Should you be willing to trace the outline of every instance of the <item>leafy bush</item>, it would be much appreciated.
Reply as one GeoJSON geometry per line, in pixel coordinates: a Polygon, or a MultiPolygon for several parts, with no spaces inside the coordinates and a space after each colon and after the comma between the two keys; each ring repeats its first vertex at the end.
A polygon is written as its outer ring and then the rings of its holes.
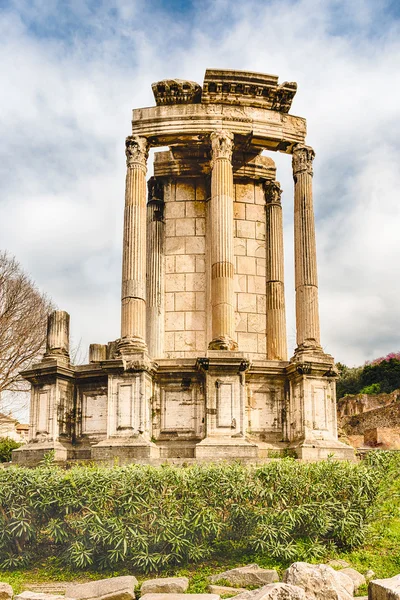
{"type": "Polygon", "coordinates": [[[373,384],[366,386],[360,390],[360,393],[363,394],[379,394],[381,390],[380,387],[380,383],[373,383],[373,384]]]}
{"type": "Polygon", "coordinates": [[[336,365],[339,372],[339,378],[337,384],[337,398],[339,399],[347,395],[352,395],[360,393],[389,393],[400,388],[400,353],[389,353],[387,356],[381,357],[369,362],[367,361],[363,367],[358,367],[350,368],[340,363],[336,365]]]}
{"type": "Polygon", "coordinates": [[[277,461],[257,468],[238,465],[196,465],[188,468],[143,466],[137,465],[110,468],[76,466],[67,471],[51,465],[43,465],[35,469],[13,467],[0,471],[0,565],[4,568],[15,568],[25,564],[34,556],[58,556],[72,568],[105,568],[124,565],[147,571],[198,561],[231,547],[250,553],[264,553],[278,559],[288,560],[317,558],[336,548],[352,548],[362,542],[380,490],[387,476],[398,470],[398,461],[384,454],[383,458],[358,465],[330,460],[313,464],[302,464],[291,459],[277,461]]]}
{"type": "Polygon", "coordinates": [[[13,450],[21,446],[21,444],[12,439],[8,437],[2,437],[0,440],[0,463],[7,462],[11,462],[12,450],[13,450]]]}

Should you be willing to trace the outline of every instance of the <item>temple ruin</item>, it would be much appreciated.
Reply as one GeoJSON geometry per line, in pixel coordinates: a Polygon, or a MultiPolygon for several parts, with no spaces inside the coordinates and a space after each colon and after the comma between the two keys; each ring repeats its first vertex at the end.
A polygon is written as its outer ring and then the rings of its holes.
{"type": "MultiPolygon", "coordinates": [[[[32,384],[30,443],[14,452],[14,462],[36,464],[51,449],[58,461],[81,460],[158,463],[172,461],[235,459],[255,461],[290,448],[299,458],[310,460],[328,457],[353,458],[353,449],[337,441],[334,359],[321,348],[318,301],[317,268],[312,188],[314,150],[306,144],[306,119],[288,114],[297,88],[295,83],[278,84],[277,76],[238,71],[208,69],[202,86],[190,81],[167,80],[152,84],[156,107],[133,109],[132,131],[126,140],[127,167],[124,222],[120,337],[106,345],[91,344],[88,364],[75,366],[69,362],[69,314],[58,310],[49,317],[47,347],[41,362],[22,374],[32,384]],[[297,344],[293,357],[287,358],[281,190],[272,158],[261,153],[265,150],[292,155],[294,194],[295,293],[297,344]],[[170,149],[155,153],[154,176],[146,181],[148,151],[156,146],[170,149]]],[[[287,198],[284,209],[292,210],[291,198],[287,198]]]]}

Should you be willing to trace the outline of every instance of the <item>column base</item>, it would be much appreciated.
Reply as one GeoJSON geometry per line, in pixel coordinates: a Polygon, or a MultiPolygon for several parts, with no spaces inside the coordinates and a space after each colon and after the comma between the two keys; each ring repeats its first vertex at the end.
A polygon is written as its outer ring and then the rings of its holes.
{"type": "Polygon", "coordinates": [[[233,339],[228,336],[221,336],[216,338],[215,338],[209,343],[208,348],[210,350],[219,350],[238,351],[238,344],[233,339]]]}
{"type": "Polygon", "coordinates": [[[307,340],[301,344],[297,346],[294,352],[294,356],[305,355],[313,355],[317,354],[318,355],[325,354],[321,345],[315,341],[311,340],[307,340]]]}
{"type": "Polygon", "coordinates": [[[213,462],[227,460],[251,459],[256,460],[258,457],[258,446],[248,441],[243,437],[233,437],[229,438],[220,436],[222,437],[207,437],[197,444],[195,448],[195,458],[206,460],[213,462]]]}
{"type": "Polygon", "coordinates": [[[47,441],[45,442],[31,442],[17,449],[12,451],[12,463],[24,466],[37,466],[40,462],[44,460],[45,456],[51,452],[54,452],[54,462],[61,463],[73,458],[74,450],[71,442],[47,441]]]}
{"type": "Polygon", "coordinates": [[[117,340],[117,347],[118,353],[122,356],[127,356],[141,352],[147,352],[147,345],[144,339],[138,336],[132,336],[123,338],[117,340]]]}
{"type": "Polygon", "coordinates": [[[91,447],[91,456],[94,461],[99,462],[125,464],[129,463],[142,462],[147,463],[150,459],[160,459],[160,448],[150,441],[139,435],[139,436],[131,438],[120,437],[108,438],[91,447]]]}
{"type": "Polygon", "coordinates": [[[355,455],[354,448],[336,440],[303,440],[298,442],[294,442],[290,444],[289,448],[295,451],[298,458],[308,462],[323,460],[330,458],[334,460],[342,460],[355,461],[355,455]]]}

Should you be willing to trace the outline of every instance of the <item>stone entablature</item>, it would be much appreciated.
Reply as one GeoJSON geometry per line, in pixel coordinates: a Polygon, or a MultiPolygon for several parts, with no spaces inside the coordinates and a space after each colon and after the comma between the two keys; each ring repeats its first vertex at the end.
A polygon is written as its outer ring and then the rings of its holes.
{"type": "Polygon", "coordinates": [[[233,70],[206,69],[203,88],[196,82],[177,79],[163,80],[152,84],[152,89],[157,106],[180,104],[221,104],[260,107],[283,113],[288,113],[298,85],[294,82],[285,82],[279,85],[277,76],[233,70]]]}
{"type": "Polygon", "coordinates": [[[41,363],[23,374],[32,384],[30,445],[14,453],[16,461],[36,462],[47,449],[54,449],[58,460],[81,458],[103,461],[161,461],[165,459],[206,460],[231,459],[254,460],[265,458],[271,449],[293,448],[300,458],[317,459],[332,453],[341,458],[352,457],[352,450],[337,440],[334,361],[320,346],[317,272],[312,189],[313,149],[305,145],[306,120],[287,114],[296,84],[277,85],[277,77],[232,71],[207,71],[201,100],[195,83],[170,80],[153,85],[158,106],[134,110],[131,136],[126,137],[126,176],[121,297],[121,336],[107,345],[91,344],[88,365],[72,366],[69,359],[69,314],[58,310],[50,316],[46,352],[41,363]],[[272,158],[261,155],[263,148],[292,154],[294,185],[294,229],[297,350],[289,361],[287,354],[283,248],[282,194],[272,158]],[[149,148],[168,145],[170,150],[155,153],[154,177],[146,181],[149,148]]]}
{"type": "Polygon", "coordinates": [[[170,79],[168,80],[164,80],[152,84],[152,88],[157,106],[168,104],[181,104],[196,103],[200,102],[202,91],[200,85],[195,82],[176,79],[170,79]]]}
{"type": "Polygon", "coordinates": [[[280,112],[285,113],[289,112],[293,98],[297,90],[297,83],[288,81],[278,86],[278,76],[232,70],[226,70],[206,69],[201,100],[202,103],[216,103],[220,104],[258,106],[280,112]]]}

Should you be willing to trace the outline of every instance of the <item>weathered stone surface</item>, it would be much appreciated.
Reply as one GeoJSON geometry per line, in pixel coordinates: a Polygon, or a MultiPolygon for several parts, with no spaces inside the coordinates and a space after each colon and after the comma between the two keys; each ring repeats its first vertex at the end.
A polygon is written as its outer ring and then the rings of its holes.
{"type": "Polygon", "coordinates": [[[330,561],[327,564],[333,568],[338,568],[342,569],[345,568],[350,567],[350,564],[344,560],[340,559],[334,559],[330,561]]]}
{"type": "Polygon", "coordinates": [[[365,573],[365,577],[367,581],[371,580],[371,579],[375,578],[376,575],[374,571],[370,569],[365,573]]]}
{"type": "Polygon", "coordinates": [[[355,585],[353,579],[348,575],[342,572],[344,571],[342,570],[338,571],[335,571],[336,577],[336,578],[340,583],[345,590],[352,596],[354,594],[355,590],[355,585]]]}
{"type": "Polygon", "coordinates": [[[13,590],[11,586],[9,584],[0,582],[0,600],[11,600],[13,596],[13,590]]]}
{"type": "MultiPolygon", "coordinates": [[[[137,579],[133,576],[123,576],[106,579],[81,584],[77,583],[69,584],[66,588],[65,597],[80,600],[100,599],[109,600],[131,600],[135,597],[134,590],[138,583],[137,579]]],[[[41,600],[39,597],[37,600],[41,600]]]]}
{"type": "Polygon", "coordinates": [[[361,585],[365,585],[366,584],[366,580],[365,576],[360,573],[356,570],[352,568],[344,568],[339,571],[339,573],[343,573],[352,579],[352,580],[354,584],[354,593],[356,593],[361,585]]]}
{"type": "Polygon", "coordinates": [[[368,596],[369,600],[400,600],[400,574],[391,578],[385,579],[379,579],[373,580],[369,582],[368,592],[368,596]]]}
{"type": "Polygon", "coordinates": [[[274,570],[262,569],[256,563],[229,570],[209,577],[209,581],[212,583],[216,583],[222,580],[226,581],[231,585],[236,585],[244,587],[249,586],[263,585],[279,581],[278,573],[274,570]]]}
{"type": "Polygon", "coordinates": [[[70,584],[67,582],[43,582],[45,583],[25,584],[21,587],[23,591],[30,590],[28,591],[43,593],[59,595],[65,595],[66,587],[70,584]]]}
{"type": "Polygon", "coordinates": [[[235,597],[235,600],[305,600],[306,598],[305,592],[303,588],[289,584],[280,582],[265,585],[261,588],[254,590],[245,592],[235,597]]]}
{"type": "Polygon", "coordinates": [[[35,592],[27,590],[18,595],[14,596],[14,600],[64,600],[64,596],[60,595],[56,595],[38,592],[35,592]]]}
{"type": "Polygon", "coordinates": [[[307,600],[350,600],[352,596],[343,584],[347,580],[346,585],[349,581],[353,585],[351,580],[344,574],[337,576],[337,572],[331,567],[327,565],[314,565],[302,562],[296,562],[289,567],[285,572],[283,578],[283,582],[302,587],[305,591],[307,600]]]}
{"type": "Polygon", "coordinates": [[[166,578],[159,578],[148,580],[143,583],[141,587],[141,595],[152,593],[184,593],[188,589],[189,583],[188,578],[184,577],[170,577],[166,578]]]}
{"type": "Polygon", "coordinates": [[[141,596],[141,600],[220,600],[220,596],[216,594],[183,594],[179,593],[175,594],[167,593],[149,593],[141,596]]]}
{"type": "Polygon", "coordinates": [[[213,594],[217,594],[221,596],[226,594],[233,595],[237,596],[236,595],[249,591],[244,588],[238,588],[226,586],[218,585],[209,585],[208,587],[208,591],[213,594]]]}

